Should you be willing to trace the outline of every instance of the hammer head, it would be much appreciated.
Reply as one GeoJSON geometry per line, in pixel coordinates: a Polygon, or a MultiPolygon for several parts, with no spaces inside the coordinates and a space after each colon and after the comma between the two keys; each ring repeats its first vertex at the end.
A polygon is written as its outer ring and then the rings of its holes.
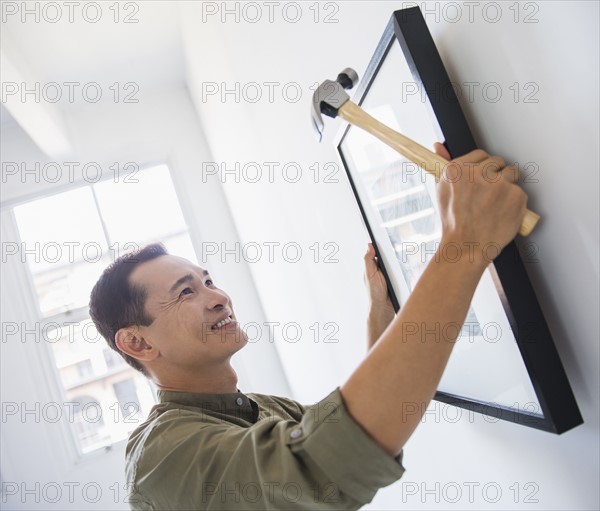
{"type": "Polygon", "coordinates": [[[314,92],[311,112],[312,116],[312,123],[319,141],[321,141],[324,128],[324,123],[321,114],[322,113],[333,118],[337,116],[339,108],[350,99],[344,89],[351,89],[358,81],[358,75],[352,68],[347,68],[340,72],[336,80],[337,81],[325,80],[314,92]]]}

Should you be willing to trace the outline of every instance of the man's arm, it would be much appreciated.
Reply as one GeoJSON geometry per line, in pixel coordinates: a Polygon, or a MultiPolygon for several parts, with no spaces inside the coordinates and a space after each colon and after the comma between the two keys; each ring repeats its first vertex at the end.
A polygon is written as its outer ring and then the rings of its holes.
{"type": "MultiPolygon", "coordinates": [[[[492,245],[500,249],[513,239],[517,232],[525,212],[526,196],[516,184],[516,170],[511,167],[505,168],[502,158],[488,156],[485,152],[478,150],[455,160],[447,166],[438,186],[439,201],[443,232],[439,248],[422,275],[406,303],[364,360],[341,388],[341,393],[350,415],[391,455],[397,455],[418,424],[436,390],[456,339],[466,316],[471,299],[483,272],[489,263],[483,248],[492,245]],[[489,179],[491,167],[502,169],[499,180],[489,179]],[[445,253],[452,253],[452,263],[444,258],[445,253]],[[457,260],[457,246],[463,254],[457,260]]],[[[447,153],[440,144],[436,151],[447,158],[447,153]]]]}

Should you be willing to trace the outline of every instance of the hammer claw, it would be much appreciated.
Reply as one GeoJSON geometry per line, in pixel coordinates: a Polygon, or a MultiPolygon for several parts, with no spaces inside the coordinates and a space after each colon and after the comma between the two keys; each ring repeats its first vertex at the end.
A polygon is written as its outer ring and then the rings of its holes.
{"type": "Polygon", "coordinates": [[[358,74],[352,68],[347,68],[338,74],[336,81],[326,80],[314,91],[311,112],[312,124],[320,143],[324,129],[324,124],[321,113],[334,118],[338,115],[338,110],[344,103],[350,99],[344,89],[350,89],[358,82],[358,74]]]}

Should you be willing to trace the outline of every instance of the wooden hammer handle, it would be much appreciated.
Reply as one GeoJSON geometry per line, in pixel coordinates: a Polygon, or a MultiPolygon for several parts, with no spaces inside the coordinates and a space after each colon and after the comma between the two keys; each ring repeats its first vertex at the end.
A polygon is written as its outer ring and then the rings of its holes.
{"type": "MultiPolygon", "coordinates": [[[[350,101],[346,101],[338,110],[338,115],[346,121],[370,133],[408,159],[430,173],[434,175],[438,182],[441,178],[443,169],[449,161],[378,121],[367,113],[359,106],[350,101]]],[[[537,214],[527,209],[518,233],[523,236],[528,236],[532,231],[540,218],[537,214]]]]}

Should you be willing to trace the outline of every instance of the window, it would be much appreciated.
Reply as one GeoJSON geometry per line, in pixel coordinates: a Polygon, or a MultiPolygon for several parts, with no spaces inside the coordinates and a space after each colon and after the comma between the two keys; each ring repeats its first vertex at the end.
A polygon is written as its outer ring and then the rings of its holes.
{"type": "Polygon", "coordinates": [[[161,165],[139,171],[129,180],[115,183],[111,179],[81,186],[49,197],[39,199],[14,207],[14,215],[27,265],[31,273],[42,337],[51,345],[54,365],[58,373],[64,395],[72,411],[72,430],[81,455],[124,439],[144,419],[155,402],[154,394],[148,380],[128,365],[100,336],[88,315],[88,306],[90,291],[103,270],[120,255],[152,242],[161,241],[172,252],[197,262],[188,232],[167,166],[161,165]]]}
{"type": "Polygon", "coordinates": [[[93,369],[92,365],[91,360],[88,359],[83,361],[76,364],[77,368],[78,374],[79,379],[84,379],[89,377],[93,375],[93,369]]]}
{"type": "Polygon", "coordinates": [[[134,381],[132,378],[120,381],[113,384],[113,389],[114,393],[117,398],[123,416],[129,418],[133,415],[138,415],[141,409],[141,406],[138,397],[134,381]]]}
{"type": "Polygon", "coordinates": [[[104,360],[108,369],[121,365],[126,364],[123,358],[110,348],[105,348],[103,351],[104,360]]]}

